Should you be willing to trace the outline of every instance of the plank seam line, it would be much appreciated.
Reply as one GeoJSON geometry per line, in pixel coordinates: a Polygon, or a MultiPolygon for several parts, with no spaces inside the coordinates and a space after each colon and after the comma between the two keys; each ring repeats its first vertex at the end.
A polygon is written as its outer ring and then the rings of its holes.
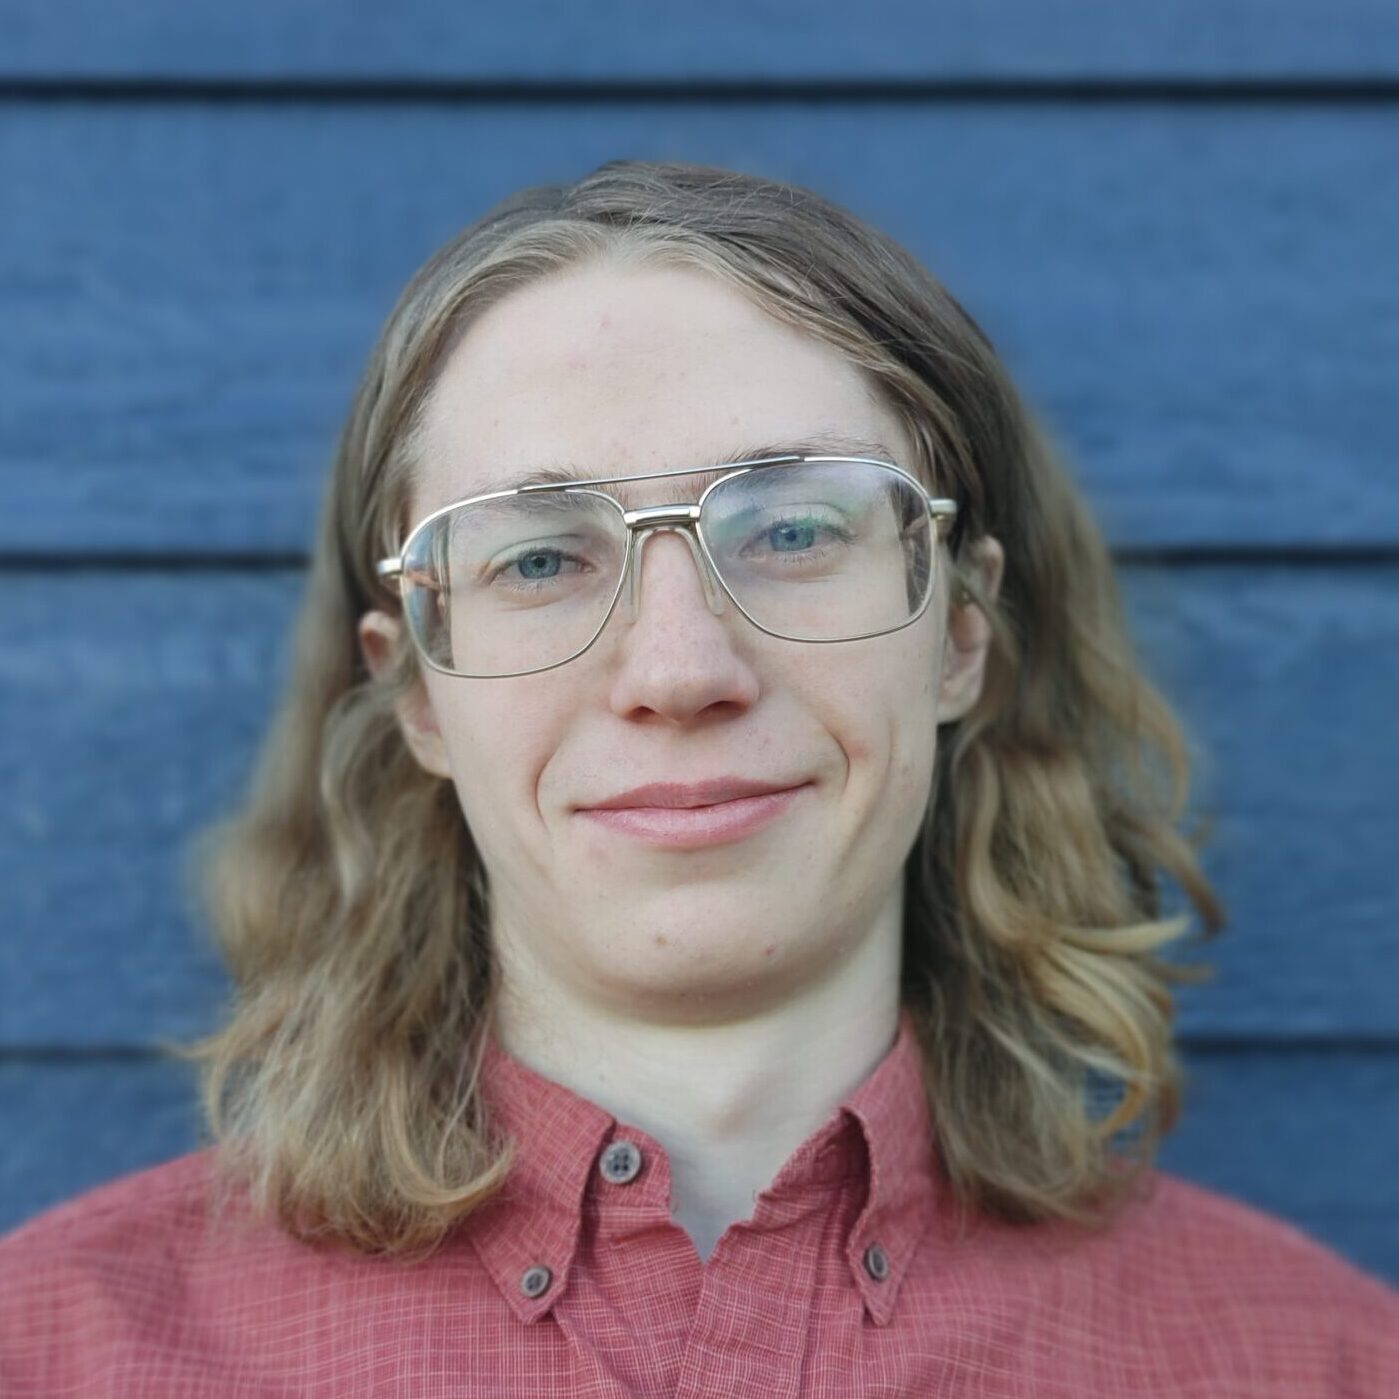
{"type": "Polygon", "coordinates": [[[1006,77],[849,79],[838,76],[801,78],[549,79],[497,76],[487,80],[429,78],[164,76],[0,75],[0,101],[15,103],[197,103],[220,104],[297,103],[351,104],[606,103],[723,103],[771,105],[833,99],[850,103],[938,103],[1124,104],[1168,102],[1186,104],[1393,104],[1399,101],[1399,74],[1380,73],[1319,77],[1279,74],[1248,77],[1006,77]]]}

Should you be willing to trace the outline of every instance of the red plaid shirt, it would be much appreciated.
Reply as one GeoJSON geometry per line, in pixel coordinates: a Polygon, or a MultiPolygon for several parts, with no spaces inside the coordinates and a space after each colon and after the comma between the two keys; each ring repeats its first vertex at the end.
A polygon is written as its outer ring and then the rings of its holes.
{"type": "Polygon", "coordinates": [[[520,1163],[506,1190],[423,1264],[340,1255],[296,1242],[270,1225],[212,1231],[205,1216],[207,1151],[120,1179],[41,1215],[0,1241],[0,1395],[206,1399],[507,1396],[981,1396],[1079,1399],[1159,1396],[1393,1399],[1399,1395],[1399,1293],[1282,1222],[1166,1174],[1105,1234],[1056,1225],[1016,1227],[984,1219],[960,1242],[952,1236],[947,1187],[937,1171],[916,1046],[906,1020],[892,1050],[758,1196],[752,1219],[731,1226],[705,1265],[670,1214],[668,1158],[658,1141],[491,1047],[485,1083],[501,1122],[520,1139],[520,1163]]]}

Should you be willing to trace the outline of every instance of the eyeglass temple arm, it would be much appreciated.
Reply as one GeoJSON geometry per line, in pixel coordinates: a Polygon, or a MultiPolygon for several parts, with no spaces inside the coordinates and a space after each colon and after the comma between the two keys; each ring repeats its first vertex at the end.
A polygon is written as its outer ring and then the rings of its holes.
{"type": "MultiPolygon", "coordinates": [[[[406,574],[404,569],[402,555],[378,561],[375,565],[375,571],[378,577],[401,595],[403,591],[406,574]]],[[[428,577],[419,577],[420,586],[436,589],[441,586],[428,577]]]]}
{"type": "Polygon", "coordinates": [[[401,555],[376,561],[375,568],[376,575],[388,585],[401,593],[403,584],[403,564],[401,555]]]}

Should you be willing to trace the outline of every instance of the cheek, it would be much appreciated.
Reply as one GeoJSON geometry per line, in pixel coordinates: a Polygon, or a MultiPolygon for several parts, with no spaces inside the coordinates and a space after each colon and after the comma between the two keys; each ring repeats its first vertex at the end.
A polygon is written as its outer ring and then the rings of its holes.
{"type": "Polygon", "coordinates": [[[915,786],[929,782],[936,745],[936,676],[933,650],[927,645],[880,646],[854,664],[826,669],[819,692],[829,728],[845,753],[853,778],[858,770],[867,781],[915,786]]]}
{"type": "Polygon", "coordinates": [[[491,845],[493,832],[515,827],[535,814],[535,792],[539,773],[553,750],[554,716],[542,708],[535,697],[521,693],[510,683],[461,681],[435,705],[453,779],[464,815],[482,847],[491,845]]]}

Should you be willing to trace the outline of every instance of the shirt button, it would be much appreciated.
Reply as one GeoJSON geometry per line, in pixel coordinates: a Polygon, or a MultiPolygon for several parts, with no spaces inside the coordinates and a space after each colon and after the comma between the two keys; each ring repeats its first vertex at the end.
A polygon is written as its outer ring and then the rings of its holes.
{"type": "Polygon", "coordinates": [[[614,1184],[626,1184],[633,1180],[640,1171],[642,1164],[642,1153],[634,1143],[628,1140],[619,1140],[610,1144],[601,1155],[599,1166],[602,1177],[614,1184]]]}
{"type": "Polygon", "coordinates": [[[879,1243],[871,1243],[865,1252],[864,1257],[864,1265],[869,1275],[876,1281],[882,1282],[888,1277],[890,1269],[889,1261],[885,1252],[879,1243]]]}
{"type": "Polygon", "coordinates": [[[540,1296],[549,1286],[552,1280],[551,1270],[547,1266],[536,1265],[527,1269],[521,1279],[521,1290],[527,1297],[534,1298],[540,1296]]]}

